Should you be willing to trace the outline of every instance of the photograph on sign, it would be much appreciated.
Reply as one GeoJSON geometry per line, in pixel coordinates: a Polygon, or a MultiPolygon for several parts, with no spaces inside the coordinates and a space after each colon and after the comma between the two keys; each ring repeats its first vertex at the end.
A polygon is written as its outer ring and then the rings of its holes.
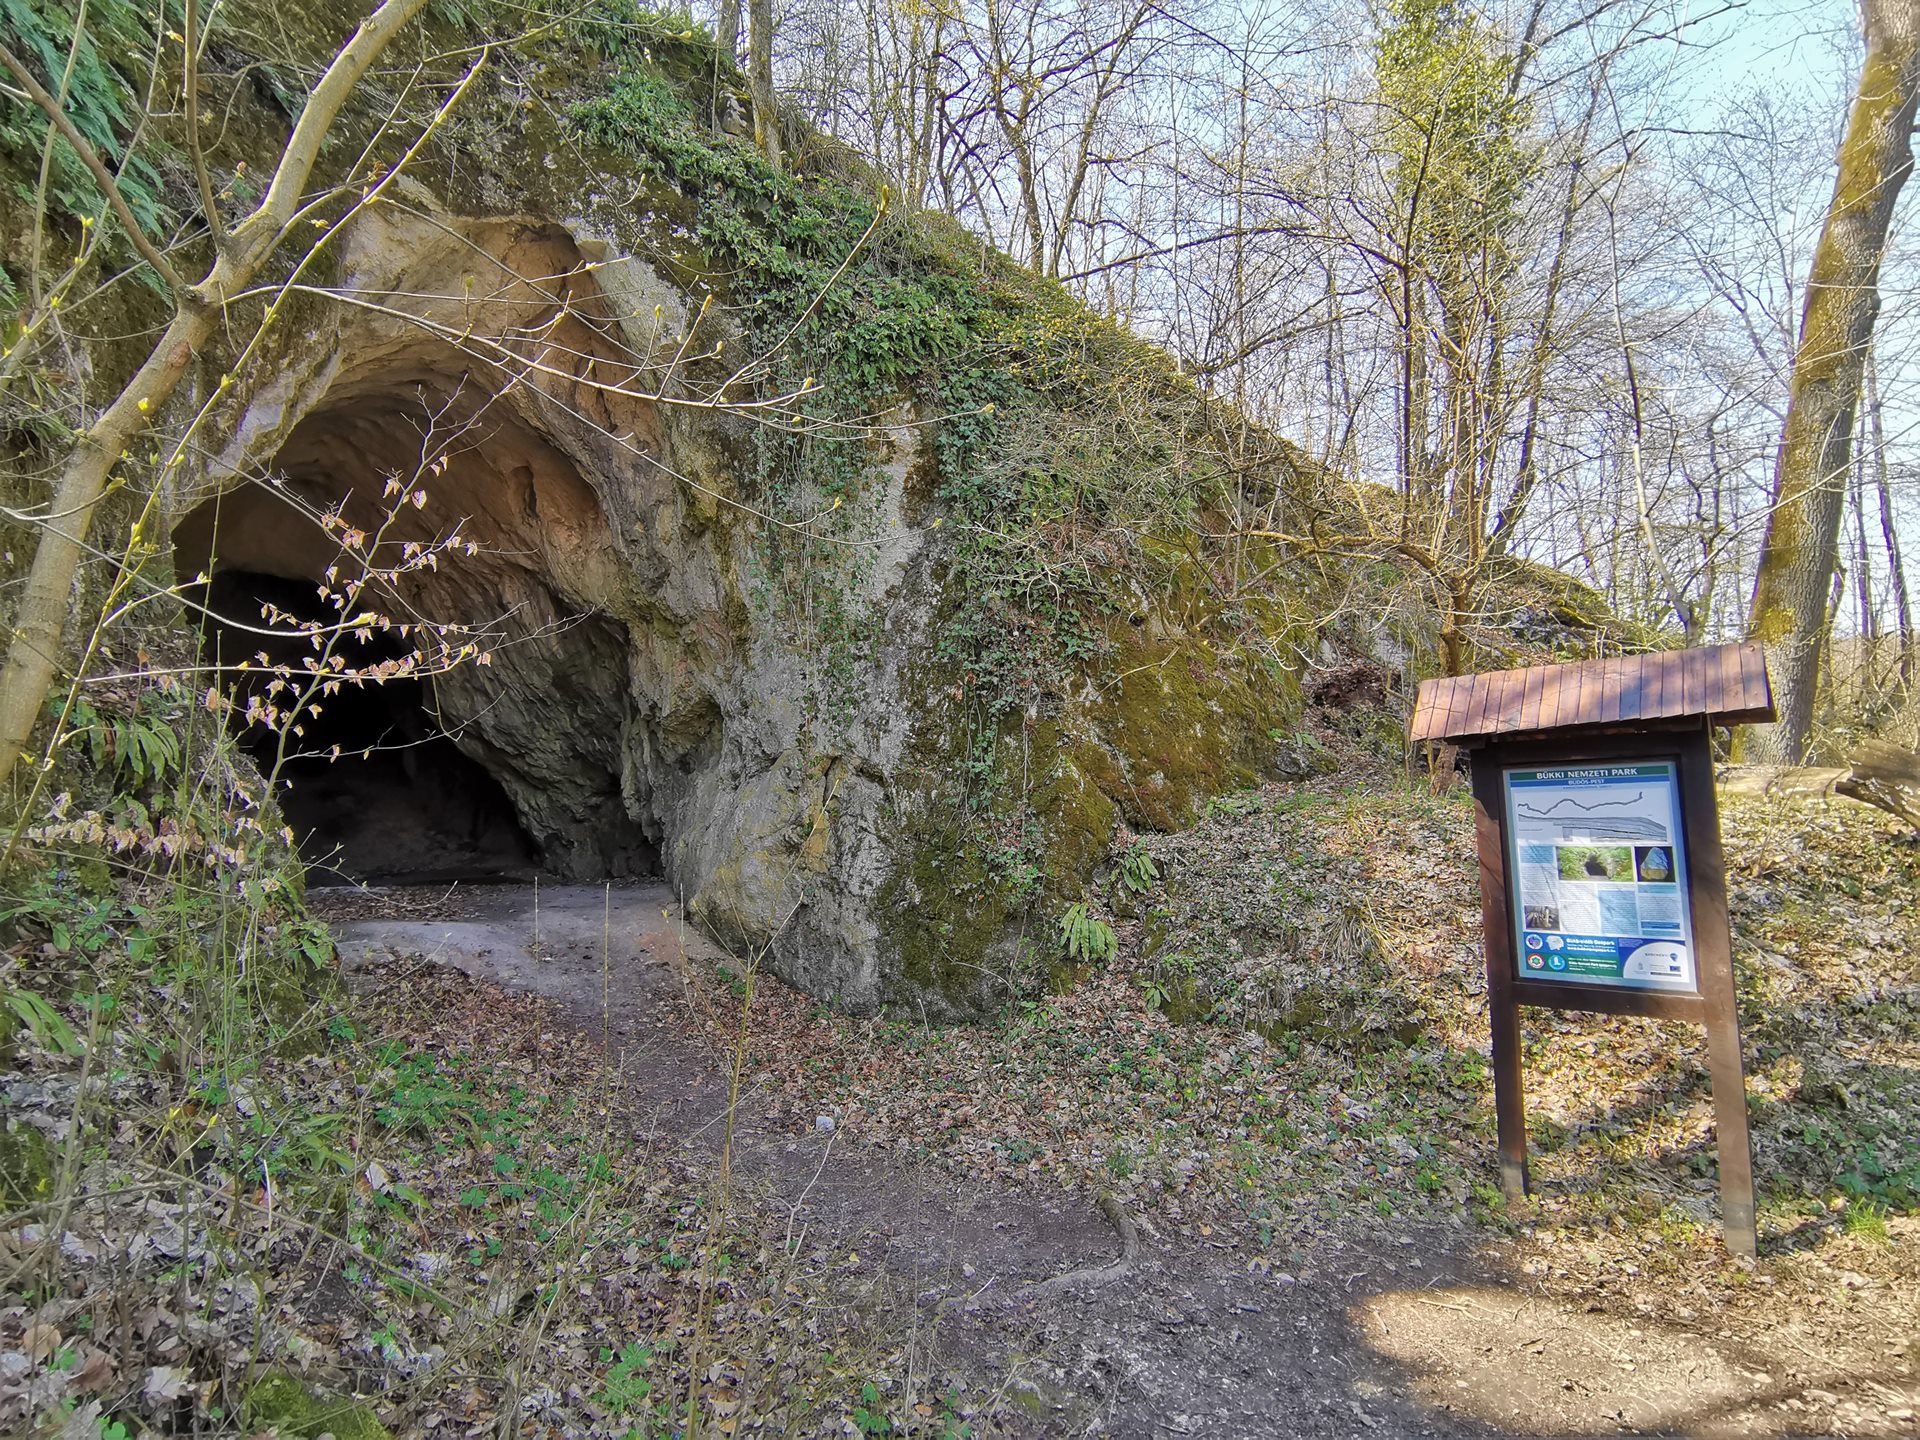
{"type": "Polygon", "coordinates": [[[1505,770],[1504,786],[1519,978],[1638,988],[1697,990],[1676,765],[1669,761],[1633,761],[1505,770]]]}

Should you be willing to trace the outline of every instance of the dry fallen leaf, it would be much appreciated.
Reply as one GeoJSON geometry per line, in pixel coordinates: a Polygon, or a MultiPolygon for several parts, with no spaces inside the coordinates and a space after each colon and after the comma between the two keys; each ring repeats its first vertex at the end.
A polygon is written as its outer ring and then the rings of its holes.
{"type": "Polygon", "coordinates": [[[21,1346],[30,1359],[37,1362],[44,1361],[59,1350],[63,1338],[60,1331],[50,1324],[35,1323],[27,1326],[22,1337],[21,1346]]]}
{"type": "Polygon", "coordinates": [[[157,1366],[149,1369],[143,1387],[143,1394],[148,1400],[156,1402],[171,1402],[191,1393],[194,1387],[188,1373],[173,1366],[157,1366]]]}
{"type": "Polygon", "coordinates": [[[70,1376],[70,1385],[74,1390],[85,1393],[98,1391],[111,1384],[117,1373],[117,1367],[111,1357],[104,1352],[89,1346],[70,1376]]]}

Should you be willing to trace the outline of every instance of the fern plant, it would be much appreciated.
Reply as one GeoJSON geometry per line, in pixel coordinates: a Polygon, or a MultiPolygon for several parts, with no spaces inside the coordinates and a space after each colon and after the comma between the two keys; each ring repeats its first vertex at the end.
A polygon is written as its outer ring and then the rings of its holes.
{"type": "Polygon", "coordinates": [[[1112,927],[1104,921],[1090,914],[1085,902],[1077,902],[1066,910],[1059,927],[1060,944],[1068,959],[1076,963],[1100,962],[1112,958],[1116,949],[1116,939],[1112,927]]]}
{"type": "MultiPolygon", "coordinates": [[[[152,235],[163,232],[170,217],[159,172],[146,156],[122,154],[123,142],[138,130],[139,90],[137,59],[153,51],[152,21],[143,9],[127,0],[93,0],[82,12],[58,0],[0,0],[0,39],[37,71],[43,84],[65,95],[67,114],[79,132],[116,172],[119,190],[136,220],[152,235]]],[[[23,96],[0,95],[0,168],[9,178],[0,181],[15,202],[32,205],[46,134],[45,121],[23,96]]],[[[65,144],[49,149],[49,201],[54,214],[70,220],[85,218],[113,225],[90,173],[65,144]]]]}
{"type": "Polygon", "coordinates": [[[70,738],[84,744],[93,763],[101,769],[127,771],[136,784],[157,781],[181,763],[180,734],[164,719],[139,713],[103,715],[83,700],[74,705],[70,738]]]}

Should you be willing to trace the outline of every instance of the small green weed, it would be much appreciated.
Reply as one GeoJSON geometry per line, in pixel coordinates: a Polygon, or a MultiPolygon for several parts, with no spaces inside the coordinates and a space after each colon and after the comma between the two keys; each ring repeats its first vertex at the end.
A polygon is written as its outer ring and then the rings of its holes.
{"type": "Polygon", "coordinates": [[[940,1413],[941,1429],[941,1440],[969,1440],[975,1433],[971,1423],[962,1418],[960,1412],[960,1395],[957,1388],[949,1386],[943,1394],[940,1413]]]}
{"type": "Polygon", "coordinates": [[[1137,895],[1147,893],[1159,879],[1160,873],[1155,861],[1143,842],[1137,840],[1122,856],[1116,868],[1115,876],[1117,884],[1123,889],[1137,895]]]}
{"type": "Polygon", "coordinates": [[[854,1425],[861,1434],[869,1436],[891,1435],[895,1428],[886,1411],[878,1386],[870,1380],[862,1385],[859,1404],[854,1409],[852,1419],[854,1425]]]}
{"type": "Polygon", "coordinates": [[[1847,1234],[1876,1243],[1887,1243],[1890,1239],[1887,1207],[1870,1199],[1858,1199],[1848,1204],[1844,1213],[1843,1227],[1847,1234]]]}
{"type": "Polygon", "coordinates": [[[646,1372],[652,1362],[653,1353],[650,1347],[630,1341],[615,1355],[611,1349],[603,1349],[599,1355],[603,1362],[612,1361],[595,1400],[613,1414],[622,1415],[641,1408],[652,1395],[653,1385],[646,1372]]]}

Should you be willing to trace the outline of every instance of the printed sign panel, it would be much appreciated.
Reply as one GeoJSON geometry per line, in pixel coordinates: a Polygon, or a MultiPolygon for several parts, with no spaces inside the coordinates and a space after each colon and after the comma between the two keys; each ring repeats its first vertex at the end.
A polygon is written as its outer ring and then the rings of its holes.
{"type": "Polygon", "coordinates": [[[1676,765],[1668,760],[1505,770],[1504,785],[1516,942],[1516,968],[1520,978],[1692,992],[1697,986],[1676,765]]]}

